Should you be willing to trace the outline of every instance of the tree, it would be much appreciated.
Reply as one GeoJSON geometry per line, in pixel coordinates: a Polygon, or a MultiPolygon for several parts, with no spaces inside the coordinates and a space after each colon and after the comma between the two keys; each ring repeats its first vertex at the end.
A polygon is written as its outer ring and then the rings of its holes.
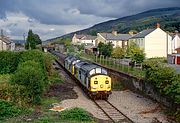
{"type": "Polygon", "coordinates": [[[120,47],[115,47],[117,48],[114,48],[112,52],[112,56],[115,58],[123,58],[124,57],[126,53],[125,49],[120,47]]]}
{"type": "Polygon", "coordinates": [[[35,46],[42,43],[42,42],[38,34],[34,34],[32,30],[30,29],[28,33],[27,42],[26,40],[25,48],[27,49],[31,49],[29,48],[34,49],[37,47],[35,46]]]}
{"type": "Polygon", "coordinates": [[[97,31],[95,29],[91,29],[93,30],[90,30],[89,34],[93,36],[97,36],[97,31]]]}
{"type": "Polygon", "coordinates": [[[77,47],[79,51],[81,51],[85,49],[85,44],[80,44],[82,45],[78,45],[77,47]]]}
{"type": "Polygon", "coordinates": [[[36,45],[41,44],[42,44],[42,42],[38,34],[34,34],[34,38],[36,45]]]}
{"type": "Polygon", "coordinates": [[[99,54],[101,55],[105,55],[103,56],[108,57],[106,56],[110,57],[113,49],[113,47],[111,43],[105,44],[101,42],[98,44],[98,46],[99,54]]]}
{"type": "Polygon", "coordinates": [[[29,30],[28,35],[25,46],[26,49],[31,49],[29,48],[34,49],[35,49],[35,44],[34,39],[35,41],[34,36],[34,35],[32,31],[33,30],[29,30]]]}
{"type": "Polygon", "coordinates": [[[132,62],[141,63],[144,61],[145,57],[145,55],[144,50],[140,49],[139,47],[136,43],[132,42],[131,41],[130,45],[127,50],[127,56],[131,56],[130,57],[132,60],[132,62]]]}

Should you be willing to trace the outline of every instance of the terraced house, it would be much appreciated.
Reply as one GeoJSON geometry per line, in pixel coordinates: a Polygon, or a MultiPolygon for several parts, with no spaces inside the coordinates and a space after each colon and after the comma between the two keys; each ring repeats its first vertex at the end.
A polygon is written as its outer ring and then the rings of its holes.
{"type": "Polygon", "coordinates": [[[3,31],[1,29],[0,43],[0,51],[8,51],[6,50],[11,51],[15,50],[15,43],[14,42],[9,39],[11,38],[7,38],[9,37],[3,35],[3,31]]]}
{"type": "Polygon", "coordinates": [[[132,35],[130,34],[118,34],[117,31],[112,31],[112,33],[97,33],[96,46],[101,42],[106,44],[110,42],[111,44],[112,42],[113,48],[118,47],[124,47],[128,45],[128,41],[131,36],[132,38],[132,35]]]}
{"type": "Polygon", "coordinates": [[[95,46],[95,42],[96,36],[86,35],[80,35],[74,34],[74,35],[72,39],[72,43],[75,45],[80,45],[82,44],[86,45],[95,46]]]}
{"type": "Polygon", "coordinates": [[[160,24],[157,24],[157,28],[154,29],[150,29],[144,30],[135,35],[129,39],[129,43],[134,42],[142,49],[143,49],[145,53],[147,58],[158,57],[167,57],[167,55],[171,53],[172,47],[171,49],[172,42],[171,44],[172,38],[168,33],[164,31],[160,28],[160,24]]]}
{"type": "Polygon", "coordinates": [[[172,47],[171,52],[173,53],[177,53],[177,49],[180,49],[180,33],[177,32],[173,35],[172,36],[173,38],[171,43],[172,45],[171,44],[172,47]]]}

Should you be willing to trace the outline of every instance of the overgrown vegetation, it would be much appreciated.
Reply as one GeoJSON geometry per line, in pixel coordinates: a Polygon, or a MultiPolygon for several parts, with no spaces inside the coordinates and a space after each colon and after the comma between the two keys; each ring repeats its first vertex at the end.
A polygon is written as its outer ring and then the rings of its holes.
{"type": "Polygon", "coordinates": [[[113,47],[111,43],[105,44],[101,42],[97,45],[99,46],[97,47],[100,55],[104,55],[106,57],[110,57],[113,50],[113,47]]]}
{"type": "Polygon", "coordinates": [[[11,52],[3,51],[1,52],[0,53],[0,74],[5,74],[14,73],[15,69],[16,70],[19,63],[19,59],[20,61],[19,56],[22,54],[20,53],[11,52]]]}
{"type": "Polygon", "coordinates": [[[74,108],[72,109],[63,111],[60,113],[60,117],[62,120],[77,121],[93,121],[92,117],[88,114],[89,113],[84,110],[85,109],[78,108],[74,108]]]}
{"type": "MultiPolygon", "coordinates": [[[[41,103],[42,95],[44,91],[52,81],[53,80],[49,81],[50,75],[53,79],[54,73],[52,69],[52,60],[54,59],[50,54],[41,52],[42,51],[36,50],[28,50],[30,51],[18,52],[0,52],[1,65],[0,66],[1,67],[0,72],[1,73],[0,78],[1,81],[0,86],[0,99],[3,99],[2,105],[10,103],[12,107],[16,107],[18,106],[21,110],[21,107],[25,107],[28,108],[29,106],[42,104],[41,103]]],[[[19,111],[20,112],[18,108],[17,107],[17,113],[15,112],[16,108],[13,108],[13,110],[9,109],[10,110],[7,109],[5,113],[8,114],[8,115],[3,115],[4,118],[9,117],[9,114],[16,116],[20,114],[19,111]]]]}
{"type": "MultiPolygon", "coordinates": [[[[150,59],[150,60],[145,61],[143,66],[146,72],[145,76],[146,82],[151,83],[157,90],[158,91],[163,95],[165,95],[171,97],[171,98],[175,104],[179,105],[180,103],[180,74],[177,74],[175,70],[167,65],[168,64],[162,64],[164,63],[160,62],[156,59],[150,59]]],[[[179,117],[180,115],[179,108],[174,115],[179,117]]]]}
{"type": "Polygon", "coordinates": [[[23,108],[20,108],[16,106],[15,107],[12,103],[4,101],[5,100],[0,100],[0,120],[3,120],[8,117],[9,118],[17,116],[24,113],[28,113],[31,111],[23,108]]]}

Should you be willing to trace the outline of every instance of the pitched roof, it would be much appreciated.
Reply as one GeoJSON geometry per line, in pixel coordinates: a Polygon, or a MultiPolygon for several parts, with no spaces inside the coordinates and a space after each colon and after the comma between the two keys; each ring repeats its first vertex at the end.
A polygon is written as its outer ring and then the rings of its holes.
{"type": "Polygon", "coordinates": [[[95,40],[96,38],[96,36],[86,35],[76,35],[76,38],[80,39],[89,40],[95,40]]]}
{"type": "Polygon", "coordinates": [[[7,37],[5,36],[2,36],[4,37],[0,36],[0,40],[1,40],[6,43],[9,44],[13,42],[7,37]]]}
{"type": "Polygon", "coordinates": [[[131,37],[131,39],[136,38],[143,38],[155,30],[157,29],[146,29],[148,30],[144,30],[135,35],[131,37]]]}
{"type": "Polygon", "coordinates": [[[98,33],[105,38],[107,40],[118,40],[125,41],[132,37],[130,34],[119,34],[115,35],[111,33],[98,33]]]}

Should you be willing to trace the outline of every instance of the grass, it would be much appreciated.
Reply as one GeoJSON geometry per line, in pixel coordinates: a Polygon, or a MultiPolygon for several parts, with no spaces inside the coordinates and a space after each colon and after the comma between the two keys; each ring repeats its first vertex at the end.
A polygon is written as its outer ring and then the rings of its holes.
{"type": "Polygon", "coordinates": [[[0,83],[8,83],[10,80],[11,75],[9,74],[0,74],[0,83]]]}
{"type": "Polygon", "coordinates": [[[2,121],[8,118],[15,117],[25,113],[29,113],[30,111],[30,110],[23,108],[18,107],[11,103],[3,100],[0,100],[0,121],[2,121]]]}
{"type": "Polygon", "coordinates": [[[74,108],[72,109],[63,111],[60,113],[60,117],[62,120],[75,121],[87,121],[85,122],[89,121],[93,121],[93,118],[89,115],[90,114],[83,109],[81,108],[74,108]]]}

